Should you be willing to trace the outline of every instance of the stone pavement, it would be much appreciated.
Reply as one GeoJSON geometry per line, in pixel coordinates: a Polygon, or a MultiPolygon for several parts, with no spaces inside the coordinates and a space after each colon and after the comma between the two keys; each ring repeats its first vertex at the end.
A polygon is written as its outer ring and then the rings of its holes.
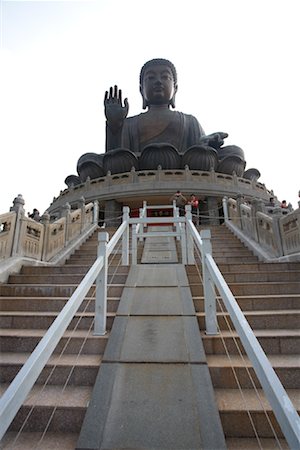
{"type": "MultiPolygon", "coordinates": [[[[204,352],[184,265],[165,263],[165,254],[174,255],[175,238],[167,238],[170,245],[168,250],[164,245],[161,254],[163,264],[142,264],[131,267],[96,381],[91,399],[76,448],[81,449],[201,449],[220,450],[226,448],[225,441],[204,352]]],[[[159,248],[150,242],[157,243],[157,238],[148,238],[146,252],[151,248],[150,260],[159,261],[159,248]]]]}

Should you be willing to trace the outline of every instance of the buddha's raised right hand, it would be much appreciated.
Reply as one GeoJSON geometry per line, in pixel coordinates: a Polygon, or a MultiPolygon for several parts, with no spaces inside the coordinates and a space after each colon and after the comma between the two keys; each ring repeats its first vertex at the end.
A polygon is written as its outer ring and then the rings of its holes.
{"type": "Polygon", "coordinates": [[[118,89],[117,85],[113,86],[115,87],[110,87],[109,91],[106,90],[104,99],[105,115],[108,125],[112,131],[116,131],[122,127],[124,121],[128,114],[129,106],[127,98],[124,99],[124,106],[122,103],[122,91],[118,89]]]}

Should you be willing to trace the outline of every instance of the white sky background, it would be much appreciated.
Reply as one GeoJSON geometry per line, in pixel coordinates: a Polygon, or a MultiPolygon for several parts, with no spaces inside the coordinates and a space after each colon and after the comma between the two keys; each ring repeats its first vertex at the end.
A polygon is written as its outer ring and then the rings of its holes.
{"type": "Polygon", "coordinates": [[[76,174],[77,159],[86,152],[103,153],[105,142],[104,91],[116,83],[130,102],[129,116],[142,112],[142,101],[139,91],[139,74],[141,66],[149,59],[160,57],[170,59],[177,67],[179,88],[176,98],[176,109],[196,116],[206,132],[224,131],[230,134],[225,144],[236,144],[244,149],[248,168],[255,167],[261,172],[260,180],[269,189],[273,189],[279,200],[285,199],[296,208],[300,186],[299,173],[299,131],[300,79],[299,50],[300,34],[298,0],[169,0],[22,1],[0,0],[1,53],[0,58],[0,214],[8,211],[15,196],[23,194],[26,212],[36,207],[43,213],[60,191],[66,188],[64,180],[69,174],[76,174]]]}

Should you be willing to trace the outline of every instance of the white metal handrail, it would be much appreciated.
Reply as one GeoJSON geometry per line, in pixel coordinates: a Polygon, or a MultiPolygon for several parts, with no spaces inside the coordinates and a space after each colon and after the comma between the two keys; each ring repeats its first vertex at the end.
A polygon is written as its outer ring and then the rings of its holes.
{"type": "Polygon", "coordinates": [[[210,230],[205,230],[201,231],[199,236],[198,232],[191,219],[187,218],[187,232],[192,236],[195,244],[201,252],[205,309],[206,334],[217,334],[216,301],[215,287],[216,287],[223,301],[252,365],[284,435],[291,449],[300,448],[300,419],[297,412],[268,359],[253,332],[238,304],[214,260],[211,253],[210,234],[210,230]]]}

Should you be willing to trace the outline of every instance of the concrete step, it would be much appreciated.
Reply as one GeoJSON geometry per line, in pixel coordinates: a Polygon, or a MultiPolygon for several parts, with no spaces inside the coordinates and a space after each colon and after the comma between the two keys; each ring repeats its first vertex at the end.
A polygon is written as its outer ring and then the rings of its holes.
{"type": "MultiPolygon", "coordinates": [[[[237,389],[215,389],[215,394],[219,410],[224,432],[226,437],[255,437],[252,425],[249,419],[250,414],[259,436],[263,438],[269,438],[273,437],[273,432],[267,419],[266,411],[276,433],[279,437],[283,437],[281,430],[276,421],[268,401],[266,399],[262,390],[246,389],[239,390],[237,389]]],[[[298,412],[300,412],[300,400],[299,391],[294,389],[288,389],[287,394],[298,412]]]]}
{"type": "MultiPolygon", "coordinates": [[[[20,429],[30,410],[33,406],[33,411],[26,423],[24,431],[31,431],[40,432],[44,430],[52,413],[53,415],[48,431],[67,432],[79,432],[81,427],[88,403],[90,399],[92,388],[91,386],[65,386],[47,385],[45,386],[35,385],[17,414],[8,431],[15,431],[20,429]]],[[[8,386],[3,383],[0,387],[1,396],[8,386]]]]}
{"type": "MultiPolygon", "coordinates": [[[[246,273],[252,272],[254,273],[262,271],[263,272],[270,272],[293,271],[298,271],[300,275],[300,263],[265,263],[261,262],[249,263],[247,261],[240,264],[219,264],[218,266],[222,274],[225,273],[241,273],[248,272],[246,273]]],[[[192,267],[194,266],[189,266],[192,267]]]]}
{"type": "Polygon", "coordinates": [[[240,248],[238,247],[231,247],[223,246],[225,247],[218,246],[214,246],[213,244],[212,249],[212,255],[217,257],[218,256],[240,256],[241,259],[248,256],[253,256],[253,253],[245,247],[240,248]]]}
{"type": "MultiPolygon", "coordinates": [[[[91,267],[94,262],[95,262],[96,258],[90,257],[86,257],[82,258],[79,256],[75,256],[77,257],[70,257],[70,259],[65,262],[65,267],[72,266],[82,267],[83,266],[87,266],[91,267]]],[[[121,258],[117,259],[115,259],[110,262],[110,266],[118,268],[119,267],[120,267],[121,262],[121,258]]]]}
{"type": "MultiPolygon", "coordinates": [[[[23,311],[27,312],[34,311],[38,312],[41,311],[57,312],[61,310],[65,305],[69,299],[68,297],[24,297],[2,296],[0,299],[0,311],[17,311],[21,312],[23,311]]],[[[78,312],[82,311],[93,312],[95,311],[95,297],[86,297],[78,310],[78,312]]],[[[108,297],[107,305],[107,309],[108,313],[116,312],[119,304],[120,297],[108,297]]]]}
{"type": "Polygon", "coordinates": [[[245,260],[246,258],[247,263],[251,263],[252,262],[254,263],[258,261],[258,259],[257,257],[253,255],[251,257],[251,255],[243,257],[239,256],[230,256],[228,253],[228,256],[220,255],[213,254],[214,258],[217,265],[222,264],[236,264],[243,263],[245,260]]]}
{"type": "MultiPolygon", "coordinates": [[[[77,275],[82,274],[86,274],[90,268],[89,264],[85,266],[83,265],[73,265],[75,266],[70,265],[66,266],[55,266],[51,267],[43,266],[39,267],[35,266],[23,266],[19,274],[28,275],[35,275],[56,274],[75,274],[77,275]]],[[[110,265],[108,268],[108,275],[121,274],[128,274],[130,266],[119,266],[116,270],[116,267],[110,265]]]]}
{"type": "Polygon", "coordinates": [[[300,281],[300,271],[295,271],[287,270],[285,271],[277,271],[273,272],[267,271],[266,272],[260,271],[256,273],[251,272],[239,273],[228,273],[223,272],[223,276],[228,284],[232,283],[251,282],[278,282],[283,281],[281,282],[300,281]]]}
{"type": "MultiPolygon", "coordinates": [[[[275,281],[279,282],[300,281],[300,271],[287,271],[277,271],[273,272],[269,271],[262,272],[264,271],[253,272],[251,271],[247,272],[247,271],[235,273],[231,272],[221,272],[224,278],[228,284],[232,283],[259,282],[270,282],[275,281]]],[[[194,274],[190,273],[188,276],[190,283],[195,283],[199,282],[199,274],[195,272],[194,274]]]]}
{"type": "MultiPolygon", "coordinates": [[[[288,329],[272,329],[266,330],[261,329],[257,330],[253,330],[254,333],[264,351],[267,355],[282,354],[290,355],[291,354],[299,354],[300,342],[300,329],[296,329],[292,330],[288,329]]],[[[237,354],[239,350],[238,350],[237,346],[242,349],[242,345],[236,331],[223,331],[219,334],[214,336],[206,335],[203,329],[201,333],[206,354],[224,354],[225,350],[224,346],[226,346],[227,351],[231,354],[237,354]]]]}
{"type": "MultiPolygon", "coordinates": [[[[27,274],[23,275],[24,274],[11,275],[9,278],[8,283],[13,284],[68,284],[80,284],[84,276],[80,274],[53,274],[49,273],[41,275],[37,274],[31,275],[27,274]]],[[[127,278],[127,274],[120,274],[117,273],[113,274],[108,274],[107,281],[110,284],[124,284],[127,278]]]]}
{"type": "Polygon", "coordinates": [[[279,449],[286,450],[290,450],[289,446],[285,440],[276,438],[258,438],[260,439],[254,438],[227,438],[226,441],[227,449],[230,450],[275,450],[279,449]]]}
{"type": "MultiPolygon", "coordinates": [[[[88,332],[85,330],[69,330],[64,333],[64,335],[55,349],[54,353],[60,353],[64,349],[65,354],[74,354],[80,352],[91,354],[103,354],[109,336],[109,332],[104,336],[93,336],[93,329],[88,332]]],[[[44,335],[47,330],[41,329],[15,329],[5,328],[0,330],[0,342],[1,352],[20,352],[31,353],[44,335]]]]}
{"type": "MultiPolygon", "coordinates": [[[[0,311],[0,328],[38,329],[48,329],[54,321],[58,315],[58,312],[52,312],[44,311],[38,312],[0,311]]],[[[69,330],[74,329],[88,329],[93,325],[95,314],[94,312],[84,312],[80,313],[76,313],[73,318],[68,327],[69,330]]],[[[115,316],[115,313],[107,313],[107,329],[110,330],[115,316]]]]}
{"type": "Polygon", "coordinates": [[[43,438],[43,432],[22,432],[17,438],[17,432],[9,431],[11,432],[7,432],[5,436],[1,442],[2,446],[1,447],[2,450],[11,450],[12,448],[15,450],[32,450],[36,448],[38,443],[38,450],[73,450],[75,449],[79,434],[78,432],[71,433],[66,431],[62,432],[47,432],[43,438]],[[15,442],[16,437],[17,441],[15,442]]]}
{"type": "MultiPolygon", "coordinates": [[[[292,294],[286,295],[282,294],[264,295],[234,296],[238,304],[243,311],[260,311],[269,310],[272,315],[274,310],[283,309],[288,310],[292,309],[299,310],[300,306],[300,294],[292,294]]],[[[196,311],[199,312],[204,312],[204,300],[203,296],[194,296],[193,299],[196,311]]],[[[218,296],[217,307],[220,311],[219,302],[223,305],[222,309],[225,310],[226,309],[221,299],[218,296]]]]}
{"type": "MultiPolygon", "coordinates": [[[[299,329],[300,319],[300,309],[291,309],[291,310],[249,311],[243,311],[246,319],[252,329],[299,329]]],[[[228,312],[224,313],[219,312],[217,315],[218,326],[223,330],[229,327],[234,328],[228,312]]],[[[205,312],[198,312],[197,315],[200,329],[205,329],[205,312]]]]}
{"type": "Polygon", "coordinates": [[[227,237],[228,236],[221,238],[222,237],[217,238],[213,238],[211,239],[212,243],[212,245],[216,247],[237,248],[244,249],[246,248],[244,244],[240,241],[233,237],[227,237]]]}
{"type": "MultiPolygon", "coordinates": [[[[260,295],[283,294],[300,294],[300,281],[292,281],[290,282],[266,282],[230,283],[229,285],[230,289],[234,296],[260,295]]],[[[202,285],[198,284],[191,284],[190,286],[193,298],[195,296],[203,296],[203,289],[202,285]]]]}
{"type": "MultiPolygon", "coordinates": [[[[71,297],[73,293],[79,285],[69,284],[60,284],[62,285],[48,284],[49,283],[37,285],[38,284],[4,284],[0,285],[0,296],[11,296],[18,297],[23,296],[27,297],[29,296],[33,297],[37,296],[39,297],[44,296],[51,297],[49,296],[62,297],[71,297]]],[[[112,285],[108,285],[108,295],[113,297],[120,296],[123,290],[124,284],[114,284],[112,285]]],[[[95,295],[95,285],[93,285],[87,294],[87,296],[91,296],[95,295]]]]}
{"type": "MultiPolygon", "coordinates": [[[[102,360],[102,355],[98,354],[81,354],[77,355],[71,354],[56,355],[52,355],[42,372],[37,381],[38,384],[43,384],[47,381],[48,384],[63,385],[67,382],[71,385],[93,386],[102,360]]],[[[0,383],[10,383],[17,374],[30,355],[29,353],[5,352],[1,352],[0,357],[0,383]]]]}
{"type": "MultiPolygon", "coordinates": [[[[253,388],[253,382],[256,387],[260,387],[260,384],[257,378],[251,363],[246,355],[230,355],[212,354],[207,356],[207,360],[214,387],[217,388],[237,389],[237,380],[241,387],[247,389],[253,388]]],[[[292,354],[288,355],[280,354],[270,355],[268,357],[271,364],[285,389],[300,389],[300,359],[298,354],[292,354]]]]}

